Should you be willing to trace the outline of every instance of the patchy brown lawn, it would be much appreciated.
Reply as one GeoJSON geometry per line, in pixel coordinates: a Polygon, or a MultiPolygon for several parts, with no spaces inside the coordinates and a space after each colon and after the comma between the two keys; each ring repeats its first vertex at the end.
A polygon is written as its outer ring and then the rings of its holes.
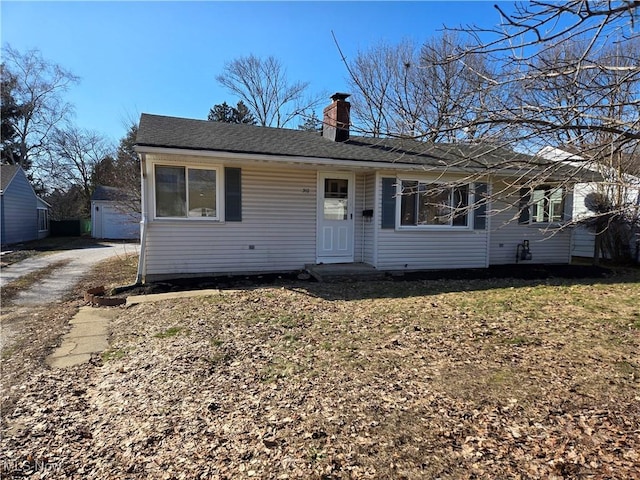
{"type": "Polygon", "coordinates": [[[74,293],[67,301],[47,306],[17,306],[12,304],[12,300],[20,291],[28,288],[67,262],[58,262],[38,271],[20,278],[2,288],[0,292],[2,305],[1,318],[2,347],[0,351],[0,379],[2,383],[0,402],[1,420],[3,431],[12,415],[16,401],[21,401],[25,384],[30,378],[48,370],[44,363],[45,358],[60,342],[61,336],[69,330],[69,321],[83,303],[84,288],[88,285],[103,285],[110,287],[132,283],[135,279],[135,269],[137,262],[137,255],[121,255],[102,262],[93,271],[80,281],[74,293]]]}
{"type": "Polygon", "coordinates": [[[32,478],[122,479],[165,478],[395,478],[640,478],[640,273],[636,270],[593,281],[540,281],[509,280],[382,282],[327,285],[305,284],[228,291],[203,299],[187,299],[129,307],[112,324],[111,346],[98,363],[59,371],[38,370],[19,387],[21,396],[6,423],[0,443],[0,462],[5,476],[32,471],[32,478]]]}

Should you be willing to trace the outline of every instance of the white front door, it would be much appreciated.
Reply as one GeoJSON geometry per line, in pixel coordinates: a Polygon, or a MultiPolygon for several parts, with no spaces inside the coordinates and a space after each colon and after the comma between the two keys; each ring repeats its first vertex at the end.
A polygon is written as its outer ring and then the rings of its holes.
{"type": "Polygon", "coordinates": [[[320,173],[318,179],[317,230],[317,263],[346,263],[353,262],[354,258],[353,250],[354,244],[354,179],[352,173],[320,173]]]}

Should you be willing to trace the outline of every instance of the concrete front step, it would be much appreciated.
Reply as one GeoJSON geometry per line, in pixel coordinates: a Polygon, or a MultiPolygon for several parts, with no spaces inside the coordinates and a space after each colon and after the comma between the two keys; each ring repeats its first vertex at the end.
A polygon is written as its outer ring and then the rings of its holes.
{"type": "Polygon", "coordinates": [[[310,264],[305,266],[306,270],[319,282],[333,282],[358,281],[379,280],[385,278],[385,273],[375,269],[370,265],[363,263],[346,263],[344,264],[310,264]]]}

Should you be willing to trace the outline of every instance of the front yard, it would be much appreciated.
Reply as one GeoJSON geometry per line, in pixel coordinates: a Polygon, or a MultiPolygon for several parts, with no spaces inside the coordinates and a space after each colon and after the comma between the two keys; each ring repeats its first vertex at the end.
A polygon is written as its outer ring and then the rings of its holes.
{"type": "Polygon", "coordinates": [[[54,371],[41,369],[24,381],[15,409],[4,424],[0,450],[3,477],[31,472],[33,478],[121,479],[356,478],[638,478],[640,468],[640,271],[627,271],[605,280],[463,280],[359,283],[329,285],[306,283],[227,291],[202,299],[185,299],[128,307],[112,325],[111,346],[95,364],[54,371]]]}

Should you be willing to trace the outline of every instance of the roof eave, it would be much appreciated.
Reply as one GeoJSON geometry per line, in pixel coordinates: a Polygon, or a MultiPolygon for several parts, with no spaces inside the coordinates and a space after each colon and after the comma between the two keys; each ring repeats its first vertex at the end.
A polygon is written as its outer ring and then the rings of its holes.
{"type": "Polygon", "coordinates": [[[37,196],[35,197],[48,207],[50,208],[52,207],[51,204],[46,201],[39,196],[37,196]]]}
{"type": "Polygon", "coordinates": [[[6,181],[4,188],[0,190],[0,194],[2,194],[3,196],[4,193],[9,187],[12,182],[16,176],[18,172],[18,169],[16,168],[11,173],[10,178],[7,180],[6,181]]]}
{"type": "MultiPolygon", "coordinates": [[[[186,155],[237,160],[260,161],[283,163],[292,163],[310,165],[366,168],[377,169],[393,169],[409,171],[444,170],[453,173],[466,173],[475,172],[496,175],[496,172],[490,172],[480,168],[466,168],[446,166],[437,166],[413,163],[370,161],[339,159],[324,157],[311,157],[232,152],[219,150],[211,150],[171,147],[165,147],[137,144],[133,149],[140,154],[151,154],[186,155]]],[[[517,170],[506,170],[497,175],[514,175],[517,170]]]]}

